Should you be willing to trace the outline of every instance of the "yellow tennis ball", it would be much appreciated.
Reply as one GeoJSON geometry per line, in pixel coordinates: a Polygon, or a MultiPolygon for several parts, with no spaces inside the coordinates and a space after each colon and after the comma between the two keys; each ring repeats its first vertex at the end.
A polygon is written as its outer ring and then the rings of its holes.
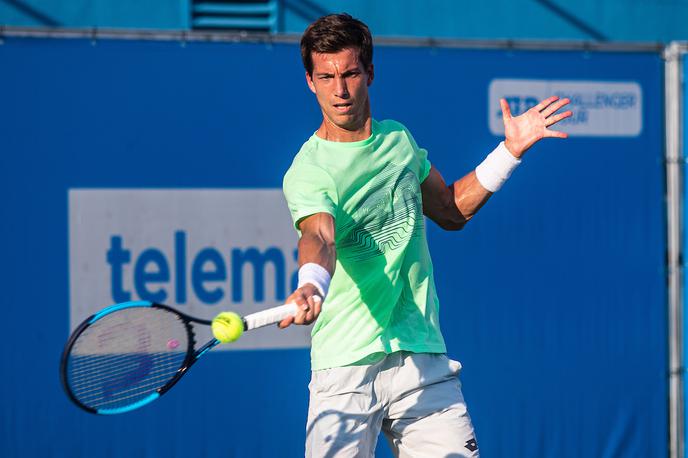
{"type": "Polygon", "coordinates": [[[228,343],[238,340],[241,336],[244,330],[244,323],[241,317],[237,314],[233,312],[221,312],[212,320],[211,327],[214,337],[222,343],[228,343]]]}

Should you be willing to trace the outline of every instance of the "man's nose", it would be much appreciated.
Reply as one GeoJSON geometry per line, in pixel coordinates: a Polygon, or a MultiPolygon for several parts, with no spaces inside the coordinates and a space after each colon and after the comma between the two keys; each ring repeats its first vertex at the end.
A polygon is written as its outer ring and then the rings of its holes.
{"type": "Polygon", "coordinates": [[[341,98],[348,98],[349,94],[345,78],[339,77],[337,78],[336,79],[336,95],[341,98]]]}

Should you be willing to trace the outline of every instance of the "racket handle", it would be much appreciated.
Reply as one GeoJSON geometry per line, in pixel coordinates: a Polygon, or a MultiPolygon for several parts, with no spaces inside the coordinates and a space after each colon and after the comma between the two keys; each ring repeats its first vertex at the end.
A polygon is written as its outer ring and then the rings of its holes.
{"type": "Polygon", "coordinates": [[[297,304],[290,303],[251,314],[245,316],[244,318],[246,331],[277,323],[290,316],[295,316],[297,312],[297,304]]]}

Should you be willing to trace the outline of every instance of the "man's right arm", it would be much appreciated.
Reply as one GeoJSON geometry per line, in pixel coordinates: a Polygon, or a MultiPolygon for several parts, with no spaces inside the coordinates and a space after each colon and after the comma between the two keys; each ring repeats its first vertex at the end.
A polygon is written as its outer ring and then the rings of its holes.
{"type": "MultiPolygon", "coordinates": [[[[311,215],[300,221],[299,226],[301,237],[298,243],[298,261],[299,267],[309,264],[315,264],[323,268],[330,277],[334,274],[336,257],[335,242],[335,233],[334,218],[328,213],[321,212],[311,215]]],[[[317,285],[307,282],[295,290],[287,299],[287,303],[296,303],[299,307],[299,311],[295,317],[289,317],[279,323],[279,327],[284,328],[292,324],[310,324],[317,318],[321,310],[321,294],[317,285]]]]}

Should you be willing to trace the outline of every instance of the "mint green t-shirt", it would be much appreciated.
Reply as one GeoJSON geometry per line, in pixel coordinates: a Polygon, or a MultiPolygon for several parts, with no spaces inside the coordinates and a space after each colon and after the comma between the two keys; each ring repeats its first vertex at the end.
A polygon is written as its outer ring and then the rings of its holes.
{"type": "Polygon", "coordinates": [[[321,212],[332,214],[335,222],[336,267],[322,311],[313,327],[311,357],[313,370],[349,365],[376,354],[404,350],[414,352],[445,353],[446,349],[440,330],[438,316],[439,303],[435,291],[432,264],[426,240],[420,184],[429,174],[430,168],[426,150],[419,148],[406,128],[397,121],[372,121],[372,136],[365,140],[354,142],[334,142],[321,139],[314,134],[301,148],[284,178],[284,193],[296,227],[303,218],[321,212]]]}

